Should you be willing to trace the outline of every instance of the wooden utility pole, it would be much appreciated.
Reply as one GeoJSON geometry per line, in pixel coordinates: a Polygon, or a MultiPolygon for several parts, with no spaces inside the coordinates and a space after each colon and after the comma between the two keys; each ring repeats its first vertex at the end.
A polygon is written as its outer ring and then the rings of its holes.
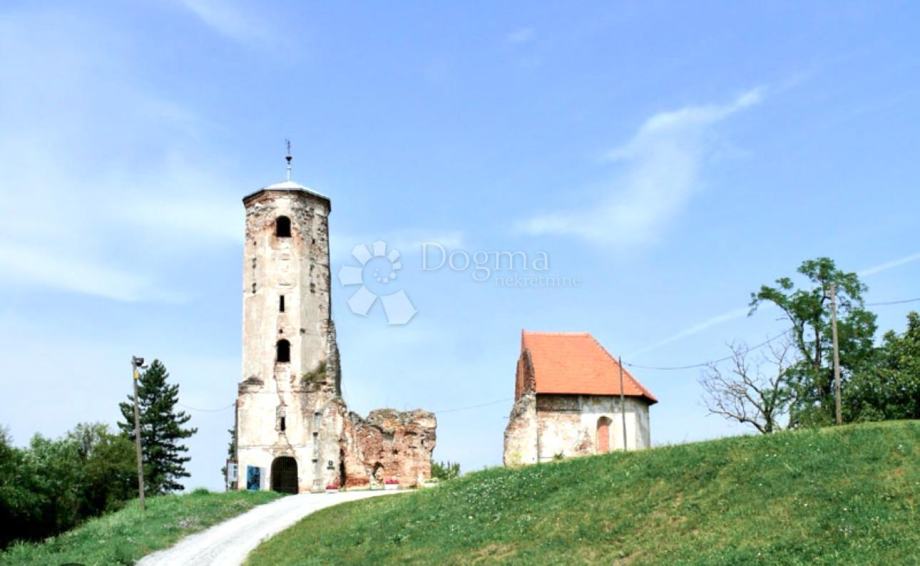
{"type": "Polygon", "coordinates": [[[619,372],[620,392],[621,410],[622,424],[623,446],[625,452],[627,448],[626,413],[625,402],[624,377],[624,372],[623,368],[622,357],[618,357],[619,372]]]}
{"type": "Polygon", "coordinates": [[[141,433],[139,411],[138,402],[139,404],[138,382],[140,375],[140,370],[144,362],[143,358],[132,356],[131,366],[132,370],[134,413],[135,435],[136,454],[137,462],[138,484],[140,507],[142,511],[145,511],[145,502],[142,451],[141,442],[141,433]]]}
{"type": "Polygon", "coordinates": [[[836,287],[836,283],[831,283],[829,287],[829,293],[831,304],[831,324],[833,351],[835,402],[835,406],[836,424],[840,426],[843,422],[842,418],[841,395],[840,368],[837,327],[837,310],[836,287]]]}

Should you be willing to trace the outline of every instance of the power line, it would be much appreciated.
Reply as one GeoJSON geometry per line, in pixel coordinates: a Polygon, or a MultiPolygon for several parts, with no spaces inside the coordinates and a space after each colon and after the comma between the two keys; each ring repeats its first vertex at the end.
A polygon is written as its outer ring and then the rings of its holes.
{"type": "Polygon", "coordinates": [[[218,408],[200,408],[194,407],[184,404],[180,402],[175,403],[185,409],[198,412],[219,412],[224,411],[231,408],[235,406],[235,402],[227,406],[218,408]]]}
{"type": "MultiPolygon", "coordinates": [[[[638,369],[659,370],[663,371],[682,370],[700,368],[730,360],[734,357],[732,355],[704,362],[679,366],[647,366],[626,362],[627,366],[638,369]]],[[[887,301],[870,303],[866,303],[866,306],[880,306],[904,304],[920,301],[920,297],[908,299],[887,301]]],[[[748,349],[753,350],[763,347],[791,331],[787,330],[760,343],[748,349]]]]}
{"type": "MultiPolygon", "coordinates": [[[[665,371],[690,369],[706,367],[732,359],[734,355],[731,355],[720,358],[698,363],[680,366],[648,366],[635,364],[627,362],[627,366],[638,369],[659,370],[665,371]]],[[[789,333],[791,329],[785,331],[749,348],[748,351],[752,351],[763,347],[789,333]]]]}
{"type": "Polygon", "coordinates": [[[503,403],[514,399],[512,398],[504,398],[485,403],[474,405],[462,407],[431,411],[436,414],[441,414],[469,410],[494,405],[499,403],[503,403]]]}
{"type": "Polygon", "coordinates": [[[920,301],[920,297],[916,298],[881,302],[870,303],[866,303],[866,306],[881,306],[903,304],[915,302],[920,301]]]}
{"type": "MultiPolygon", "coordinates": [[[[734,357],[731,355],[703,362],[678,366],[650,366],[625,362],[626,366],[637,369],[668,371],[686,370],[707,367],[730,360],[734,357]]],[[[474,405],[431,411],[436,414],[441,414],[471,410],[507,402],[514,398],[504,398],[474,405]]],[[[235,406],[235,402],[227,406],[218,408],[208,409],[189,406],[182,403],[176,403],[180,406],[188,410],[200,412],[219,412],[227,410],[235,406]]],[[[920,297],[908,299],[870,303],[865,306],[884,306],[920,302],[920,297]]],[[[751,347],[747,350],[752,351],[763,347],[789,333],[791,329],[771,337],[766,340],[751,347]]],[[[260,392],[249,392],[258,393],[275,394],[275,392],[260,392]]]]}

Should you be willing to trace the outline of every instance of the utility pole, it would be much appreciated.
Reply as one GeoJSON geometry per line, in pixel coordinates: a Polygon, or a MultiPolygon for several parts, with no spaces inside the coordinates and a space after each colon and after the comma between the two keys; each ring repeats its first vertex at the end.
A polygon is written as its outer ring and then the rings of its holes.
{"type": "Polygon", "coordinates": [[[131,364],[132,372],[135,434],[135,438],[137,465],[138,481],[139,498],[141,510],[145,512],[145,502],[143,468],[140,420],[138,402],[138,382],[140,375],[140,368],[144,367],[144,359],[136,356],[132,356],[131,364]]]}
{"type": "Polygon", "coordinates": [[[836,283],[831,283],[829,287],[829,293],[831,304],[831,323],[833,350],[834,378],[835,396],[835,404],[836,424],[840,426],[843,422],[842,418],[841,397],[840,367],[837,328],[837,308],[836,287],[836,283]]]}
{"type": "Polygon", "coordinates": [[[620,355],[618,358],[619,371],[620,391],[621,410],[622,424],[623,446],[624,451],[627,451],[627,442],[626,419],[625,406],[624,373],[622,361],[622,357],[620,355]]]}

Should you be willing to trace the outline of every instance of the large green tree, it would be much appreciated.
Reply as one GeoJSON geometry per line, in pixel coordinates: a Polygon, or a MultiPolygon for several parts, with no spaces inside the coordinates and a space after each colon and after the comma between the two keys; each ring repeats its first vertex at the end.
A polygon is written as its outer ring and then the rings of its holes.
{"type": "Polygon", "coordinates": [[[856,372],[848,384],[844,396],[844,409],[848,420],[920,419],[920,314],[911,311],[907,318],[907,327],[902,335],[892,331],[887,332],[871,363],[866,364],[856,372]]]}
{"type": "Polygon", "coordinates": [[[119,508],[123,502],[137,496],[136,455],[133,443],[123,435],[111,433],[107,425],[99,423],[86,423],[77,425],[65,438],[74,444],[82,473],[81,485],[83,494],[80,507],[80,516],[93,516],[119,508]]]}
{"type": "MultiPolygon", "coordinates": [[[[144,464],[145,489],[148,494],[163,494],[184,489],[179,480],[189,476],[184,465],[191,459],[186,455],[188,448],[181,442],[197,432],[197,428],[184,428],[192,417],[183,411],[177,411],[179,385],[167,383],[169,375],[164,365],[158,360],[154,360],[149,367],[141,373],[138,383],[138,393],[140,416],[141,440],[144,464]]],[[[124,420],[118,423],[125,436],[134,437],[134,396],[129,394],[127,402],[120,403],[120,409],[124,420]]]]}
{"type": "Polygon", "coordinates": [[[49,439],[36,434],[26,448],[13,447],[7,434],[0,428],[0,522],[4,527],[0,532],[0,548],[16,539],[34,540],[44,538],[72,528],[85,519],[118,507],[135,493],[131,482],[134,459],[132,444],[119,434],[111,434],[104,424],[81,424],[61,439],[49,439]]]}
{"type": "Polygon", "coordinates": [[[823,257],[802,262],[797,272],[809,282],[799,289],[790,277],[777,278],[774,286],[765,285],[751,295],[751,314],[764,303],[773,304],[781,310],[792,325],[790,336],[802,359],[789,373],[789,385],[793,390],[793,402],[790,410],[790,426],[831,424],[834,418],[833,359],[829,286],[835,284],[838,307],[838,339],[843,381],[848,381],[852,375],[870,361],[873,355],[873,339],[876,329],[875,315],[864,308],[863,294],[867,288],[859,279],[857,274],[840,270],[830,258],[823,257]]]}

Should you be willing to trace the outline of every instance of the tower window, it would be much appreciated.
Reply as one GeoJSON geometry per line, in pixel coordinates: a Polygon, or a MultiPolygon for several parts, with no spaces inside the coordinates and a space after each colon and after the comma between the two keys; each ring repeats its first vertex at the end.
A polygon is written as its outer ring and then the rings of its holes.
{"type": "Polygon", "coordinates": [[[276,220],[276,236],[286,238],[291,237],[291,221],[289,217],[283,216],[279,216],[276,220]]]}
{"type": "Polygon", "coordinates": [[[284,405],[279,405],[276,410],[277,425],[276,429],[282,432],[286,431],[286,413],[284,405]]]}
{"type": "Polygon", "coordinates": [[[279,312],[285,312],[285,297],[286,296],[282,295],[279,298],[279,312]]]}
{"type": "Polygon", "coordinates": [[[282,339],[277,342],[276,351],[276,361],[280,363],[285,363],[290,362],[290,345],[289,341],[282,339]]]}

